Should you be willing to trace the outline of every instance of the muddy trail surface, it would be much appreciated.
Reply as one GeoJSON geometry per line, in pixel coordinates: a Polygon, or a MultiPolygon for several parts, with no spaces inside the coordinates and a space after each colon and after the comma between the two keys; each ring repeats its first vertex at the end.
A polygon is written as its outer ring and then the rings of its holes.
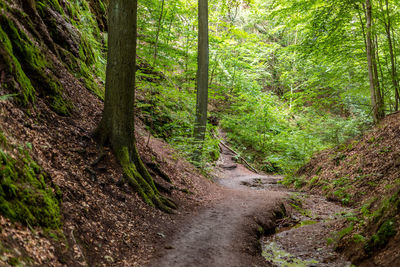
{"type": "Polygon", "coordinates": [[[348,265],[332,248],[326,245],[326,236],[335,226],[330,224],[340,212],[345,212],[342,208],[321,198],[297,194],[288,191],[278,183],[280,176],[260,175],[250,171],[240,164],[235,163],[233,153],[223,146],[215,174],[215,181],[220,191],[219,197],[191,214],[182,222],[176,225],[179,230],[166,242],[165,247],[158,252],[148,266],[176,267],[185,266],[205,266],[209,267],[230,266],[342,266],[348,265]],[[278,234],[273,235],[278,228],[278,234]]]}

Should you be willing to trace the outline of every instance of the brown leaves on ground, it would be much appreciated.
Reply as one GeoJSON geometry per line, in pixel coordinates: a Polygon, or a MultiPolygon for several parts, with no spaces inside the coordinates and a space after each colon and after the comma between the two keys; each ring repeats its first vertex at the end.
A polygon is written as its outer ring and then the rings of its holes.
{"type": "MultiPolygon", "coordinates": [[[[177,215],[167,215],[154,208],[147,206],[132,189],[122,182],[123,174],[120,166],[111,152],[105,148],[105,156],[96,165],[91,164],[98,159],[101,150],[97,146],[91,136],[101,116],[102,103],[86,89],[62,67],[59,69],[61,81],[68,90],[66,93],[76,107],[71,117],[61,117],[52,112],[42,100],[38,99],[35,108],[27,113],[10,101],[0,102],[0,128],[12,143],[31,143],[33,157],[44,169],[63,193],[62,207],[64,240],[57,241],[47,237],[42,237],[36,241],[30,230],[17,224],[10,224],[2,228],[2,242],[16,230],[24,228],[27,242],[36,242],[37,249],[47,251],[39,253],[26,249],[28,256],[32,258],[35,264],[55,266],[54,254],[59,264],[70,266],[88,265],[93,266],[141,266],[154,251],[157,245],[164,242],[163,234],[167,236],[175,230],[174,225],[187,210],[192,210],[212,196],[214,186],[202,176],[163,141],[151,137],[149,148],[146,144],[148,134],[143,130],[140,122],[137,123],[137,132],[138,147],[146,162],[156,161],[171,179],[173,184],[170,196],[180,207],[177,215]],[[41,256],[46,257],[46,263],[42,262],[41,256]],[[54,245],[55,251],[51,250],[54,245]]],[[[13,243],[16,249],[23,249],[19,243],[13,243]]],[[[41,229],[35,229],[36,233],[41,229]]]]}

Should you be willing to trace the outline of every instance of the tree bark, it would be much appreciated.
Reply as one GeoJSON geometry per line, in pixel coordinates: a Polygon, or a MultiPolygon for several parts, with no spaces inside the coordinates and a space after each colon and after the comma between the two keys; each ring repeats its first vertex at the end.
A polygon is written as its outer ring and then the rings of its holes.
{"type": "Polygon", "coordinates": [[[157,65],[156,64],[158,52],[158,47],[159,35],[161,30],[163,14],[164,12],[164,8],[165,0],[162,0],[161,11],[159,12],[161,12],[159,17],[157,30],[155,44],[154,51],[153,62],[153,66],[157,65]]]}
{"type": "Polygon", "coordinates": [[[377,87],[380,93],[380,95],[379,95],[382,102],[383,102],[384,97],[385,93],[385,89],[384,78],[382,67],[380,60],[379,54],[378,37],[376,33],[375,36],[375,68],[376,78],[378,86],[377,87]],[[379,73],[381,78],[379,81],[379,73]],[[378,70],[379,68],[379,72],[378,74],[378,70]]]}
{"type": "Polygon", "coordinates": [[[370,0],[366,0],[365,4],[366,12],[366,45],[368,65],[368,72],[370,84],[370,89],[372,110],[374,122],[377,123],[384,117],[382,105],[382,102],[380,98],[380,93],[377,87],[376,74],[376,63],[374,59],[375,57],[374,48],[372,38],[372,8],[370,0]]]}
{"type": "Polygon", "coordinates": [[[146,203],[168,212],[170,211],[170,207],[174,207],[172,202],[162,197],[155,186],[153,180],[141,160],[136,147],[134,131],[134,110],[135,88],[136,56],[137,22],[137,0],[111,0],[109,6],[108,58],[106,72],[106,80],[105,103],[101,121],[95,133],[95,135],[100,145],[110,145],[123,168],[125,177],[129,185],[133,187],[140,195],[146,203]]]}
{"type": "MultiPolygon", "coordinates": [[[[387,22],[385,18],[385,27],[387,38],[389,50],[391,65],[391,72],[392,82],[395,94],[395,111],[398,111],[399,99],[399,92],[397,76],[397,72],[394,58],[395,58],[391,33],[391,21],[389,9],[389,5],[388,0],[386,0],[385,2],[386,8],[386,10],[387,22]]],[[[383,12],[383,7],[382,10],[383,12]]]]}
{"type": "Polygon", "coordinates": [[[198,29],[199,33],[198,40],[198,59],[197,82],[197,93],[196,112],[196,116],[193,135],[196,143],[198,144],[196,153],[195,158],[199,159],[202,153],[203,144],[205,137],[207,121],[208,90],[208,78],[209,56],[208,24],[208,0],[198,0],[198,29]]]}

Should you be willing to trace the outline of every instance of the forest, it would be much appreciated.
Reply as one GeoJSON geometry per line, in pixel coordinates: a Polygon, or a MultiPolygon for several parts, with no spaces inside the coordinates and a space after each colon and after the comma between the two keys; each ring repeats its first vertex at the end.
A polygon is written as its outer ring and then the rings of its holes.
{"type": "Polygon", "coordinates": [[[0,266],[396,266],[400,265],[400,105],[398,63],[400,59],[400,4],[391,0],[97,0],[0,0],[0,266]]]}

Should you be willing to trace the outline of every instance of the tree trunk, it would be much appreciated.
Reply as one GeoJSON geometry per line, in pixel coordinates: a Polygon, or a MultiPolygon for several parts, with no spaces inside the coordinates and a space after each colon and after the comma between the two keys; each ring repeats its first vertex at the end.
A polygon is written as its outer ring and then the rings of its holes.
{"type": "Polygon", "coordinates": [[[377,34],[375,34],[375,74],[377,82],[377,87],[380,93],[379,96],[381,102],[383,103],[384,101],[385,90],[384,77],[382,67],[380,61],[379,53],[378,38],[377,34]],[[380,81],[379,79],[379,73],[381,77],[380,81]],[[379,72],[378,74],[378,70],[379,68],[379,72]]]}
{"type": "Polygon", "coordinates": [[[159,36],[161,29],[162,23],[162,19],[164,11],[164,8],[165,0],[162,0],[160,15],[159,17],[157,30],[156,35],[155,45],[154,50],[153,62],[153,66],[157,65],[156,64],[158,52],[158,46],[159,36]]]}
{"type": "Polygon", "coordinates": [[[157,190],[151,177],[141,160],[135,144],[134,125],[135,76],[136,66],[136,45],[137,23],[137,0],[111,0],[109,6],[108,58],[106,72],[106,80],[105,103],[101,121],[95,133],[95,136],[101,145],[110,145],[121,164],[122,165],[127,183],[131,186],[140,194],[144,201],[150,205],[156,206],[165,211],[170,211],[170,207],[174,206],[172,202],[162,197],[157,190]]]}
{"type": "Polygon", "coordinates": [[[208,18],[208,0],[198,0],[198,29],[199,33],[198,38],[198,59],[197,82],[197,93],[196,112],[196,116],[193,135],[197,145],[198,145],[197,150],[194,156],[198,160],[201,156],[202,152],[203,144],[205,137],[207,121],[208,90],[208,67],[209,63],[208,18]]]}
{"type": "Polygon", "coordinates": [[[366,45],[368,65],[368,72],[370,84],[371,101],[373,117],[375,123],[377,123],[383,118],[383,114],[381,104],[380,93],[377,88],[377,84],[375,72],[376,67],[376,63],[374,61],[374,48],[372,40],[372,9],[370,0],[366,0],[365,4],[366,10],[366,45]]]}
{"type": "Polygon", "coordinates": [[[397,72],[394,58],[395,58],[393,47],[393,43],[391,33],[391,23],[388,0],[386,0],[385,3],[386,7],[386,11],[387,21],[385,19],[385,27],[389,49],[389,51],[391,62],[391,74],[393,86],[395,94],[395,110],[398,111],[399,99],[399,92],[397,76],[397,72]]]}

